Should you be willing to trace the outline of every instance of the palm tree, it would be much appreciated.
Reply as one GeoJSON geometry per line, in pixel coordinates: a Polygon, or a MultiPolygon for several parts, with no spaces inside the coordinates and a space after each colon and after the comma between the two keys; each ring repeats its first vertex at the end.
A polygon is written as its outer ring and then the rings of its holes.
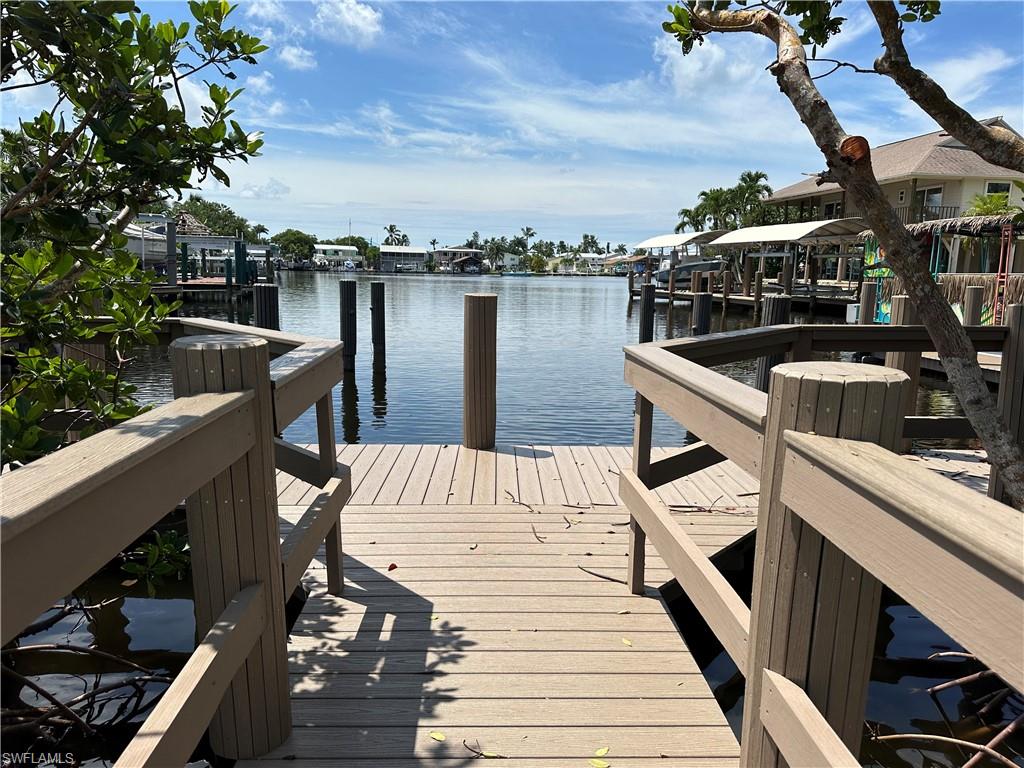
{"type": "Polygon", "coordinates": [[[683,232],[688,227],[695,232],[699,232],[704,230],[705,222],[705,218],[700,204],[692,208],[682,208],[678,212],[679,221],[675,228],[675,232],[683,232]]]}
{"type": "Polygon", "coordinates": [[[728,189],[715,187],[699,193],[700,205],[710,220],[713,229],[724,229],[730,227],[735,218],[736,210],[734,197],[728,189]]]}
{"type": "Polygon", "coordinates": [[[736,205],[743,224],[748,226],[754,224],[759,218],[766,199],[772,195],[772,188],[767,183],[768,175],[762,171],[745,171],[740,175],[738,184],[733,189],[736,205]]]}
{"type": "Polygon", "coordinates": [[[531,227],[527,226],[522,228],[521,232],[521,236],[525,241],[526,246],[524,252],[529,252],[529,240],[536,235],[536,231],[531,227]]]}
{"type": "Polygon", "coordinates": [[[400,240],[400,245],[405,246],[409,246],[411,243],[409,236],[406,234],[402,234],[400,240]]]}
{"type": "Polygon", "coordinates": [[[432,250],[436,250],[438,242],[439,242],[436,238],[429,240],[431,247],[432,250]]]}
{"type": "Polygon", "coordinates": [[[262,236],[269,232],[268,228],[264,225],[260,224],[255,224],[251,226],[250,231],[257,243],[258,242],[262,242],[262,236]]]}
{"type": "Polygon", "coordinates": [[[384,229],[386,233],[386,236],[383,242],[384,245],[397,245],[401,244],[403,235],[397,225],[389,224],[384,229]]]}

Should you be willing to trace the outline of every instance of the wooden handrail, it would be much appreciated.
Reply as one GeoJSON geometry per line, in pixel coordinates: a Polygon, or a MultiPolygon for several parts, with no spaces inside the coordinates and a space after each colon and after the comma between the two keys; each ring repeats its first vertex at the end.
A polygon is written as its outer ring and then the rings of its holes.
{"type": "Polygon", "coordinates": [[[0,568],[4,585],[2,607],[2,643],[6,643],[58,599],[69,593],[193,492],[247,452],[254,442],[252,391],[182,397],[1,476],[0,491],[4,500],[0,539],[4,554],[0,568]],[[36,566],[41,555],[62,566],[40,575],[36,566]],[[23,588],[27,574],[33,574],[31,588],[23,588]]]}
{"type": "Polygon", "coordinates": [[[207,728],[229,685],[258,639],[266,621],[262,583],[243,588],[228,605],[197,647],[115,764],[115,768],[134,768],[138,766],[165,766],[184,765],[207,728]]]}
{"type": "Polygon", "coordinates": [[[794,324],[752,328],[708,334],[625,347],[627,360],[634,349],[660,349],[706,366],[710,366],[751,359],[764,355],[785,352],[797,339],[802,326],[794,324]]]}
{"type": "Polygon", "coordinates": [[[1019,512],[900,457],[876,445],[828,437],[785,432],[786,450],[781,498],[788,507],[867,570],[917,608],[1015,688],[1024,690],[1024,660],[1020,652],[1020,623],[1012,618],[1024,615],[1024,561],[1024,536],[1019,512]]]}
{"type": "Polygon", "coordinates": [[[790,768],[860,768],[860,763],[829,725],[801,688],[783,676],[766,669],[762,669],[762,697],[759,715],[762,723],[781,753],[790,768]]]}
{"type": "MultiPolygon", "coordinates": [[[[853,351],[866,350],[874,352],[935,352],[935,347],[925,327],[920,325],[807,325],[801,327],[802,332],[811,334],[813,351],[853,351]]],[[[965,328],[977,351],[1001,351],[1007,332],[1006,326],[994,325],[990,326],[969,326],[965,328]]]]}
{"type": "Polygon", "coordinates": [[[624,504],[641,526],[672,573],[708,624],[742,674],[747,672],[750,611],[722,574],[676,521],[654,493],[647,488],[634,472],[623,469],[620,474],[619,493],[624,504]]]}
{"type": "Polygon", "coordinates": [[[767,409],[767,395],[746,385],[662,349],[649,348],[645,345],[626,349],[625,380],[645,398],[743,469],[756,475],[761,461],[764,419],[767,409]]]}

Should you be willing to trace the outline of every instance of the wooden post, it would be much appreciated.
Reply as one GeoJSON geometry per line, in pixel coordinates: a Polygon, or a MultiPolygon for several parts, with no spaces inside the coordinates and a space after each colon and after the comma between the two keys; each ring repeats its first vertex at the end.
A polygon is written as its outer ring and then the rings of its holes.
{"type": "Polygon", "coordinates": [[[385,327],[385,284],[381,281],[372,281],[371,286],[371,332],[373,351],[373,365],[380,368],[385,364],[386,358],[385,327]]]}
{"type": "Polygon", "coordinates": [[[200,251],[200,261],[201,265],[200,268],[201,276],[205,277],[208,276],[207,249],[203,248],[200,251]]]}
{"type": "Polygon", "coordinates": [[[653,342],[654,332],[655,296],[655,289],[653,285],[649,284],[641,285],[640,294],[639,319],[640,323],[639,332],[639,343],[653,342]]]}
{"type": "Polygon", "coordinates": [[[703,276],[702,272],[695,270],[691,272],[691,294],[695,295],[700,292],[702,288],[703,276]]]}
{"type": "Polygon", "coordinates": [[[865,282],[861,285],[858,324],[875,324],[877,296],[877,283],[873,282],[865,282]]]}
{"type": "Polygon", "coordinates": [[[964,326],[981,325],[985,289],[981,286],[968,286],[966,289],[965,299],[963,309],[964,326]]]}
{"type": "Polygon", "coordinates": [[[710,332],[712,301],[712,294],[708,292],[698,292],[693,295],[692,304],[692,310],[691,335],[704,335],[710,332]]]}
{"type": "Polygon", "coordinates": [[[838,259],[837,270],[837,282],[842,282],[846,281],[847,265],[847,259],[845,256],[838,259]]]}
{"type": "Polygon", "coordinates": [[[255,323],[258,327],[276,330],[280,330],[279,296],[279,286],[271,284],[257,284],[253,285],[255,323]]]}
{"type": "Polygon", "coordinates": [[[188,243],[182,242],[179,247],[180,249],[180,271],[181,275],[180,279],[182,283],[187,282],[189,278],[189,268],[188,243]]]}
{"type": "Polygon", "coordinates": [[[787,255],[784,260],[783,267],[783,292],[787,295],[792,296],[794,271],[794,261],[792,255],[787,255]]]}
{"type": "Polygon", "coordinates": [[[782,363],[771,371],[760,486],[748,662],[741,745],[741,765],[750,768],[777,767],[782,761],[760,722],[763,668],[784,675],[807,692],[808,696],[854,755],[860,748],[871,661],[875,643],[881,584],[787,509],[779,500],[784,456],[783,431],[788,430],[867,441],[895,450],[903,428],[903,406],[910,384],[905,373],[877,366],[837,362],[782,363]]]}
{"type": "MultiPolygon", "coordinates": [[[[632,469],[640,480],[646,484],[650,478],[651,453],[653,421],[653,404],[637,392],[635,397],[632,469]]],[[[631,515],[629,523],[627,585],[632,594],[643,594],[645,590],[644,580],[646,535],[639,524],[631,515]]],[[[639,342],[643,344],[653,341],[654,331],[654,291],[652,286],[644,286],[641,290],[639,342]]]]}
{"type": "Polygon", "coordinates": [[[266,282],[273,282],[275,278],[273,266],[273,261],[271,255],[271,249],[269,245],[266,248],[264,258],[265,276],[266,282]]]}
{"type": "Polygon", "coordinates": [[[355,370],[355,360],[357,349],[357,285],[355,280],[340,280],[339,284],[340,294],[340,337],[343,343],[343,360],[344,370],[355,370]]]}
{"type": "MultiPolygon", "coordinates": [[[[328,390],[326,394],[317,401],[315,406],[320,464],[325,474],[334,473],[338,467],[337,459],[332,390],[328,390]]],[[[329,529],[325,538],[326,566],[328,585],[328,593],[335,595],[342,595],[344,586],[341,523],[340,519],[329,529]]]]}
{"type": "Polygon", "coordinates": [[[627,273],[628,288],[629,294],[629,302],[632,303],[633,294],[635,285],[635,278],[636,272],[633,263],[629,262],[629,269],[627,273]]]}
{"type": "Polygon", "coordinates": [[[733,274],[730,268],[722,274],[722,303],[723,311],[728,309],[730,295],[732,290],[733,274]]]}
{"type": "MultiPolygon", "coordinates": [[[[1019,444],[1024,444],[1024,304],[1013,304],[1006,308],[1003,319],[1008,331],[1002,352],[999,388],[997,404],[1003,422],[1019,444]]],[[[1008,503],[1003,483],[994,466],[990,472],[988,495],[992,498],[1008,503]]]]}
{"type": "Polygon", "coordinates": [[[743,296],[750,296],[751,292],[751,286],[754,274],[753,269],[754,265],[752,257],[748,254],[744,254],[743,259],[742,288],[742,292],[743,296]]]}
{"type": "Polygon", "coordinates": [[[234,243],[235,278],[237,283],[240,288],[244,287],[247,283],[246,265],[244,259],[244,254],[241,241],[236,240],[234,243]]]}
{"type": "Polygon", "coordinates": [[[675,300],[676,280],[676,270],[678,255],[674,249],[670,257],[669,275],[668,282],[669,304],[671,307],[675,300]]]}
{"type": "Polygon", "coordinates": [[[231,302],[233,289],[233,270],[231,258],[229,257],[225,259],[225,277],[226,299],[229,304],[231,302]]]}
{"type": "MultiPolygon", "coordinates": [[[[900,370],[906,373],[910,381],[910,385],[906,401],[904,405],[904,413],[909,416],[916,415],[916,403],[920,371],[921,352],[886,352],[885,357],[885,367],[900,370]]],[[[897,295],[892,298],[892,306],[889,325],[914,325],[918,324],[916,309],[911,303],[908,295],[897,295]]],[[[909,452],[912,447],[912,440],[908,439],[902,441],[901,446],[904,452],[909,452]]]]}
{"type": "Polygon", "coordinates": [[[754,305],[753,318],[756,324],[759,320],[761,315],[762,309],[763,281],[764,273],[759,271],[755,274],[754,289],[754,305]]]}
{"type": "Polygon", "coordinates": [[[165,226],[166,250],[166,257],[165,266],[167,274],[167,282],[169,286],[177,286],[177,267],[176,262],[177,256],[176,233],[176,222],[172,221],[168,221],[165,226]]]}
{"type": "Polygon", "coordinates": [[[473,449],[492,449],[495,444],[496,416],[496,340],[497,294],[465,294],[464,300],[463,446],[473,449]]]}
{"type": "MultiPolygon", "coordinates": [[[[761,326],[768,326],[790,323],[791,297],[787,295],[771,295],[764,298],[761,326]]],[[[755,378],[755,387],[762,391],[767,392],[769,383],[770,371],[773,367],[783,362],[785,356],[781,354],[769,355],[758,357],[755,378]]]]}
{"type": "Polygon", "coordinates": [[[273,394],[269,371],[269,348],[268,341],[250,336],[182,336],[170,345],[174,396],[181,397],[208,392],[253,390],[255,444],[249,452],[185,501],[192,561],[197,638],[203,638],[217,618],[241,589],[261,583],[264,621],[262,633],[224,697],[209,729],[211,745],[216,754],[233,759],[255,758],[279,746],[290,735],[291,723],[287,667],[283,585],[274,461],[273,394]]]}

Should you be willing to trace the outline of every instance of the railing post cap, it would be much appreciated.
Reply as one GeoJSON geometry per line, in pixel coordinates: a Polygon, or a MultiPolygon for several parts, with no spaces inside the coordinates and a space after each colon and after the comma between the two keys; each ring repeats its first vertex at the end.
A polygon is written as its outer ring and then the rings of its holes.
{"type": "Polygon", "coordinates": [[[169,348],[179,350],[249,349],[267,346],[268,342],[264,339],[254,335],[244,334],[209,334],[205,335],[193,335],[180,337],[172,341],[169,348]]]}
{"type": "Polygon", "coordinates": [[[497,293],[468,293],[463,295],[467,298],[492,298],[497,299],[497,293]]]}
{"type": "Polygon", "coordinates": [[[904,372],[893,368],[875,365],[836,361],[804,361],[800,362],[786,362],[776,365],[772,370],[772,376],[794,377],[808,379],[851,380],[855,379],[862,380],[886,381],[892,383],[909,380],[909,376],[904,372]]]}

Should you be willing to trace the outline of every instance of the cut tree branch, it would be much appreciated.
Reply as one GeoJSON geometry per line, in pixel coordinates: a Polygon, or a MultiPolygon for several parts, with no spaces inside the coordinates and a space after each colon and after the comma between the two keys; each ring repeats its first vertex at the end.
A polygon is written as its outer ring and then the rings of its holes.
{"type": "Polygon", "coordinates": [[[920,244],[901,223],[875,177],[867,140],[847,135],[830,106],[810,76],[804,47],[796,30],[783,16],[768,10],[713,10],[703,5],[695,5],[690,13],[694,30],[701,33],[753,31],[775,42],[778,58],[769,68],[827,161],[829,174],[843,187],[850,201],[870,226],[916,309],[941,359],[954,392],[987,452],[988,461],[997,468],[1013,505],[1024,510],[1024,451],[1002,422],[995,401],[983,377],[972,342],[928,270],[920,244]]]}
{"type": "Polygon", "coordinates": [[[968,112],[950,99],[942,87],[921,70],[913,66],[903,40],[903,27],[899,12],[892,0],[870,0],[868,4],[882,36],[884,52],[874,63],[875,71],[892,79],[907,95],[910,99],[928,114],[946,131],[990,163],[1024,173],[1024,139],[1012,131],[996,125],[986,125],[978,121],[968,112]]]}

